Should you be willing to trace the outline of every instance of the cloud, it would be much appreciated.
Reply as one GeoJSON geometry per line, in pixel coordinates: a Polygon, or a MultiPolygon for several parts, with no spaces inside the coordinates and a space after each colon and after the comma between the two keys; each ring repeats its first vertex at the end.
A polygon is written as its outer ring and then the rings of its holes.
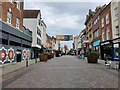
{"type": "MultiPolygon", "coordinates": [[[[90,9],[94,10],[98,5],[102,5],[105,3],[101,2],[45,2],[47,3],[43,2],[26,2],[25,4],[25,8],[28,9],[40,9],[42,14],[42,17],[45,22],[47,26],[47,33],[51,36],[55,36],[59,34],[67,34],[78,35],[82,29],[83,30],[85,28],[84,23],[86,18],[86,14],[88,14],[89,9],[90,9]]],[[[71,44],[70,42],[69,47],[71,44]]],[[[108,0],[107,4],[109,2],[108,0]]]]}

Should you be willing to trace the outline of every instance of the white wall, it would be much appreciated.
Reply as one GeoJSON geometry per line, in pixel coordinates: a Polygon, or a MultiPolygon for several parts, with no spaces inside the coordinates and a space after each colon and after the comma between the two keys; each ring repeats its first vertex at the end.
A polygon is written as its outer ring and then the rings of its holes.
{"type": "Polygon", "coordinates": [[[32,47],[36,47],[41,48],[41,47],[42,46],[37,44],[37,39],[38,37],[41,41],[41,37],[37,34],[37,26],[41,31],[40,27],[39,22],[38,24],[40,17],[40,12],[37,17],[38,18],[24,18],[23,20],[23,24],[24,26],[32,31],[32,39],[33,37],[32,43],[32,47]]]}
{"type": "Polygon", "coordinates": [[[32,43],[32,47],[35,47],[37,43],[37,34],[36,36],[37,32],[36,28],[37,26],[37,19],[24,18],[23,20],[23,24],[24,26],[32,31],[32,39],[33,37],[32,43]]]}
{"type": "MultiPolygon", "coordinates": [[[[117,6],[118,8],[118,2],[115,2],[115,0],[112,0],[111,5],[111,10],[112,22],[112,29],[113,39],[117,38],[119,36],[114,35],[116,34],[116,26],[118,26],[118,20],[115,20],[115,14],[114,10],[117,6]]],[[[120,16],[120,13],[118,13],[119,15],[117,16],[120,16]]],[[[119,26],[119,31],[120,29],[120,24],[119,26]]]]}

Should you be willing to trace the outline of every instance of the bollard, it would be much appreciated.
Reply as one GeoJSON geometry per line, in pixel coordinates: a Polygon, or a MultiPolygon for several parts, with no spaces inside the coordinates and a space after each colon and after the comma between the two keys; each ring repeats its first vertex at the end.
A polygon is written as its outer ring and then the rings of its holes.
{"type": "Polygon", "coordinates": [[[37,58],[35,58],[35,63],[37,63],[37,58]]]}
{"type": "Polygon", "coordinates": [[[28,67],[28,59],[26,59],[26,67],[28,67]]]}

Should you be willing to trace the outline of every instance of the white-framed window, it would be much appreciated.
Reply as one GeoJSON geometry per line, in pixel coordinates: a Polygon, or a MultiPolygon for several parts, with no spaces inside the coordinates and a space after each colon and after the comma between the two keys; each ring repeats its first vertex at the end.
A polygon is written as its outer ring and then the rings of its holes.
{"type": "Polygon", "coordinates": [[[114,10],[115,18],[116,21],[118,18],[118,8],[117,6],[114,10]]]}
{"type": "Polygon", "coordinates": [[[19,11],[20,9],[20,1],[18,0],[14,1],[16,2],[16,7],[19,11]]]}
{"type": "Polygon", "coordinates": [[[106,40],[105,39],[105,35],[103,31],[102,33],[102,41],[106,40]]]}
{"type": "Polygon", "coordinates": [[[109,24],[109,14],[107,14],[106,17],[106,24],[109,24]]]}
{"type": "Polygon", "coordinates": [[[99,29],[95,31],[94,34],[94,38],[97,38],[99,35],[99,29]]]}
{"type": "Polygon", "coordinates": [[[107,40],[110,40],[110,31],[109,28],[106,32],[107,40]]]}
{"type": "Polygon", "coordinates": [[[11,2],[12,4],[12,0],[8,0],[11,2]]]}
{"type": "Polygon", "coordinates": [[[20,24],[20,19],[18,18],[16,18],[16,28],[18,28],[19,30],[20,24]]]}
{"type": "Polygon", "coordinates": [[[12,15],[11,11],[8,10],[7,15],[7,21],[6,22],[10,24],[11,24],[12,15]]]}
{"type": "Polygon", "coordinates": [[[104,27],[104,18],[102,18],[102,27],[104,27]]]}

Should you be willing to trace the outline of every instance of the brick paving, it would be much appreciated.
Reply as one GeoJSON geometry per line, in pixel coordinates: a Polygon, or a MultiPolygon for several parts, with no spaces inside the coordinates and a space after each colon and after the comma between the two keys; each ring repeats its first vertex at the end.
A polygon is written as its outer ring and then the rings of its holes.
{"type": "Polygon", "coordinates": [[[88,64],[86,60],[81,60],[74,56],[63,56],[61,57],[55,57],[55,58],[50,60],[47,62],[40,62],[36,64],[34,64],[26,68],[23,68],[15,72],[10,74],[3,77],[3,86],[5,88],[118,88],[118,72],[114,70],[110,69],[107,69],[104,65],[100,63],[96,64],[88,64]],[[8,77],[9,75],[12,76],[10,75],[15,76],[10,79],[6,80],[4,80],[4,78],[8,77]]]}

